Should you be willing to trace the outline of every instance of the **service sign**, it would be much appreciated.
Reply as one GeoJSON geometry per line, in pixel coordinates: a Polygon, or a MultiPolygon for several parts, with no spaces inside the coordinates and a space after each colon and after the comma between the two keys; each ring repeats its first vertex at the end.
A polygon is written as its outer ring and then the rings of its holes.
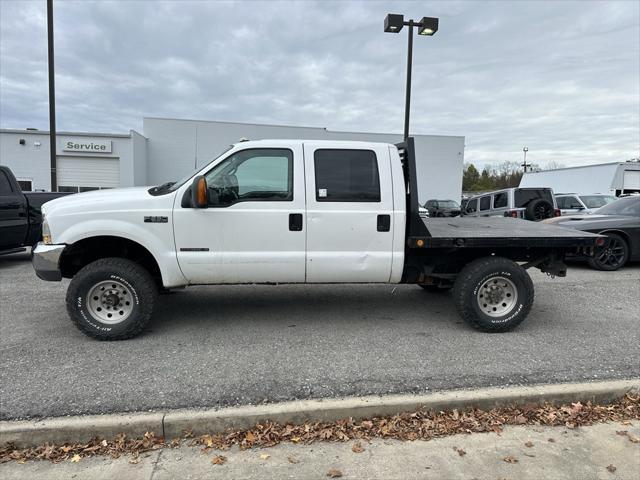
{"type": "Polygon", "coordinates": [[[63,140],[63,151],[87,152],[96,153],[112,153],[112,140],[91,140],[86,138],[78,139],[71,138],[63,140]]]}

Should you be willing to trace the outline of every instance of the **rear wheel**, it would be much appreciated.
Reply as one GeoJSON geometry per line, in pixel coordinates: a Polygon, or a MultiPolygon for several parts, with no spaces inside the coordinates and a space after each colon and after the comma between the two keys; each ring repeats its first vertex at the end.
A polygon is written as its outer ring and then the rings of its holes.
{"type": "Polygon", "coordinates": [[[525,269],[513,261],[499,257],[486,257],[474,261],[463,268],[459,274],[454,285],[454,297],[457,309],[464,320],[476,329],[487,332],[503,332],[513,329],[526,318],[531,308],[534,297],[534,289],[532,281],[525,269]]]}
{"type": "Polygon", "coordinates": [[[612,233],[606,234],[608,240],[605,245],[601,247],[597,247],[593,257],[588,258],[588,263],[592,268],[605,271],[613,271],[618,269],[625,265],[629,257],[629,247],[625,240],[619,235],[612,233]]]}
{"type": "Polygon", "coordinates": [[[92,262],[81,269],[73,278],[68,288],[66,300],[68,313],[77,328],[87,335],[100,340],[122,340],[130,338],[141,332],[150,320],[157,294],[157,289],[153,279],[146,269],[134,262],[123,258],[106,258],[92,262]]]}

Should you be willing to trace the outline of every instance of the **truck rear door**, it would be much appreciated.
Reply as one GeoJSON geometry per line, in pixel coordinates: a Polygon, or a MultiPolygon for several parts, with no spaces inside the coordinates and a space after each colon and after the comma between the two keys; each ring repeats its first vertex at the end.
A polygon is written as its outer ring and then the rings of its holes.
{"type": "Polygon", "coordinates": [[[307,208],[306,267],[306,282],[390,282],[393,251],[393,195],[390,154],[387,146],[343,148],[327,148],[326,144],[305,143],[304,148],[307,208]]]}
{"type": "Polygon", "coordinates": [[[26,200],[20,189],[9,177],[5,171],[0,170],[0,250],[6,250],[22,246],[27,234],[28,228],[28,221],[26,200]]]}

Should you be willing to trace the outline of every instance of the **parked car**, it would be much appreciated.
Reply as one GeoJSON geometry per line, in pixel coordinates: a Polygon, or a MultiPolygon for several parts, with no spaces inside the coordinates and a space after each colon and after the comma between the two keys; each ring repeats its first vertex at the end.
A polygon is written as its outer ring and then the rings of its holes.
{"type": "Polygon", "coordinates": [[[537,221],[560,215],[552,190],[548,188],[510,188],[470,197],[466,206],[465,215],[478,217],[501,216],[537,221]]]}
{"type": "Polygon", "coordinates": [[[428,210],[430,217],[452,217],[459,216],[461,212],[460,205],[453,200],[440,200],[432,199],[434,200],[429,200],[425,203],[424,208],[428,210]]]}
{"type": "Polygon", "coordinates": [[[24,251],[26,247],[34,246],[41,238],[42,234],[41,227],[42,223],[41,208],[45,202],[68,194],[67,193],[55,192],[23,192],[11,170],[5,166],[0,166],[0,254],[6,254],[24,251]]]}
{"type": "Polygon", "coordinates": [[[591,214],[596,210],[601,207],[617,200],[617,199],[614,195],[599,194],[581,195],[573,193],[555,194],[557,206],[561,210],[561,215],[568,215],[591,214]]]}
{"type": "Polygon", "coordinates": [[[567,216],[548,220],[544,222],[565,227],[608,236],[608,241],[605,245],[596,248],[595,255],[587,260],[594,269],[611,271],[621,268],[629,261],[640,260],[640,196],[629,196],[608,204],[598,209],[590,215],[567,216]]]}
{"type": "Polygon", "coordinates": [[[104,340],[119,340],[133,337],[145,328],[157,303],[157,289],[181,288],[190,285],[307,283],[413,283],[430,292],[454,289],[453,299],[462,318],[472,327],[492,333],[513,329],[528,316],[534,297],[534,286],[525,269],[533,267],[553,275],[566,276],[565,254],[583,252],[589,255],[604,236],[505,218],[426,218],[420,217],[414,144],[411,137],[397,146],[380,143],[316,140],[266,140],[242,142],[182,180],[157,186],[79,193],[44,205],[43,240],[34,251],[33,264],[38,277],[52,282],[71,277],[66,296],[67,310],[74,324],[87,335],[104,340]]]}

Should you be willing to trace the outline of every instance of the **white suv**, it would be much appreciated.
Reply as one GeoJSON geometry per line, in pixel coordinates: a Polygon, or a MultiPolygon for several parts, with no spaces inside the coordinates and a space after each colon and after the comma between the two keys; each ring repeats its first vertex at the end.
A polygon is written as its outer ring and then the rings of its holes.
{"type": "Polygon", "coordinates": [[[502,190],[489,192],[471,197],[467,202],[464,212],[465,216],[502,216],[537,221],[561,215],[555,201],[552,189],[548,188],[510,188],[502,190]]]}
{"type": "Polygon", "coordinates": [[[571,194],[556,194],[555,197],[557,205],[560,210],[562,215],[569,215],[592,214],[595,210],[618,199],[615,196],[602,194],[583,195],[571,194]]]}

